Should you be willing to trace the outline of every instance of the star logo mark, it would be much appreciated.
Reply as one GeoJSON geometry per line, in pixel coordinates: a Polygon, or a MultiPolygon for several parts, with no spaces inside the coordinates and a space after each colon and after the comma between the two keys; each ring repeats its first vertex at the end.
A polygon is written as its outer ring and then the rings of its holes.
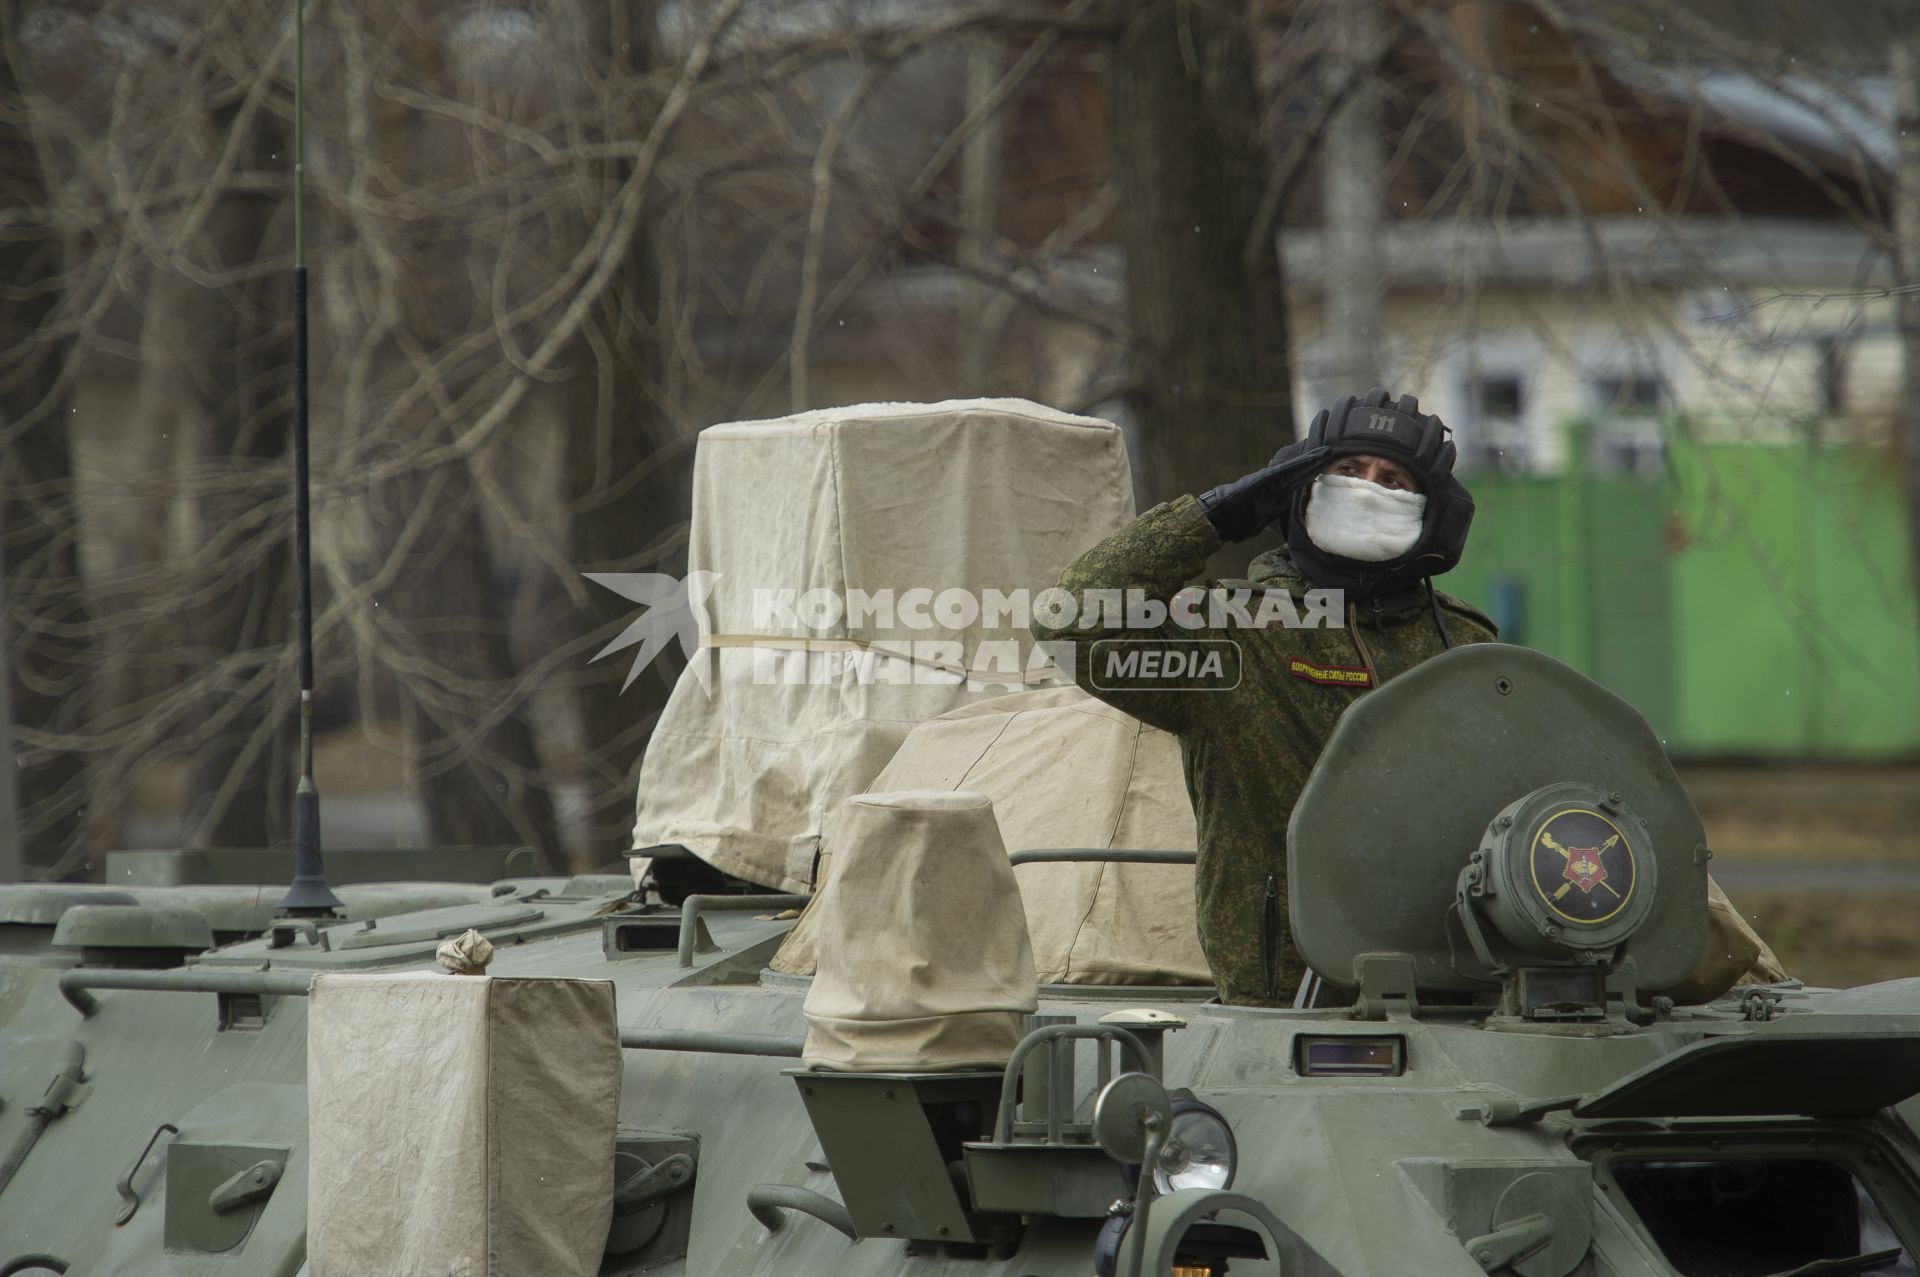
{"type": "Polygon", "coordinates": [[[583,573],[588,580],[647,608],[617,636],[590,659],[594,661],[635,645],[639,646],[621,690],[624,694],[641,671],[676,639],[702,689],[711,697],[710,649],[700,641],[709,628],[705,607],[720,573],[696,570],[683,580],[663,573],[583,573]]]}

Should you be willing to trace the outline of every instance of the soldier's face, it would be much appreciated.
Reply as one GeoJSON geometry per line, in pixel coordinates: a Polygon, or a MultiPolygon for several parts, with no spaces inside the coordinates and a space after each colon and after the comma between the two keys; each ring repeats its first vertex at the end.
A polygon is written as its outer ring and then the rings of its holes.
{"type": "Polygon", "coordinates": [[[1360,478],[1391,490],[1419,493],[1421,489],[1419,480],[1411,470],[1397,461],[1370,454],[1354,454],[1336,459],[1323,470],[1321,474],[1360,478]]]}

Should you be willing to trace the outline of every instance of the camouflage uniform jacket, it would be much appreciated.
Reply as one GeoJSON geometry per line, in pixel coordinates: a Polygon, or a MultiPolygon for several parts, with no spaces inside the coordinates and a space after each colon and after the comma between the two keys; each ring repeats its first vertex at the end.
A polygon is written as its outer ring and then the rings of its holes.
{"type": "MultiPolygon", "coordinates": [[[[1035,616],[1032,631],[1042,641],[1073,641],[1075,681],[1097,698],[1179,736],[1198,832],[1196,907],[1199,935],[1222,1002],[1287,1006],[1306,968],[1289,935],[1285,842],[1288,820],[1302,788],[1342,712],[1370,688],[1445,650],[1424,593],[1418,589],[1348,605],[1321,628],[1210,626],[1215,618],[1204,605],[1195,610],[1210,625],[1192,629],[1169,618],[1159,625],[1113,629],[1090,607],[1080,607],[1072,624],[1053,628],[1035,616]],[[1170,640],[1168,651],[1197,640],[1230,638],[1239,645],[1239,682],[1229,690],[1174,690],[1162,681],[1095,670],[1116,648],[1094,646],[1102,638],[1170,640]]],[[[1193,497],[1185,496],[1152,509],[1069,565],[1059,584],[1079,601],[1090,591],[1139,590],[1152,600],[1168,601],[1203,572],[1206,558],[1223,544],[1193,497]]],[[[1282,548],[1256,558],[1246,580],[1207,581],[1209,589],[1249,592],[1252,613],[1268,591],[1286,591],[1302,618],[1309,615],[1308,585],[1282,548]]],[[[1453,644],[1492,640],[1497,632],[1489,618],[1454,598],[1437,595],[1453,644]]]]}

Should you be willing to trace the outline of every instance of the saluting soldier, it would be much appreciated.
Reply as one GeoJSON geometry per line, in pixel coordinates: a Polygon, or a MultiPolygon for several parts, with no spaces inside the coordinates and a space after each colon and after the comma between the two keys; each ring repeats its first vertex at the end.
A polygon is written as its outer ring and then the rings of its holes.
{"type": "Polygon", "coordinates": [[[1420,412],[1416,398],[1375,388],[1362,397],[1345,396],[1313,419],[1304,439],[1280,450],[1266,468],[1209,492],[1158,505],[1072,563],[1059,585],[1080,601],[1091,592],[1134,591],[1165,605],[1194,580],[1223,543],[1246,541],[1271,527],[1286,544],[1254,559],[1246,580],[1206,582],[1207,594],[1153,625],[1103,629],[1112,613],[1079,606],[1072,621],[1056,628],[1036,618],[1032,631],[1043,641],[1072,640],[1075,680],[1094,696],[1179,737],[1198,830],[1196,906],[1200,939],[1223,1003],[1289,1005],[1306,969],[1289,936],[1285,835],[1292,808],[1342,712],[1360,695],[1453,645],[1493,640],[1497,629],[1488,617],[1430,584],[1459,562],[1475,506],[1453,473],[1457,451],[1439,417],[1420,412]],[[1239,652],[1216,686],[1185,679],[1178,686],[1140,673],[1143,668],[1191,670],[1195,661],[1113,665],[1121,646],[1100,639],[1161,642],[1170,650],[1231,638],[1239,652]],[[1234,623],[1246,618],[1300,617],[1314,626],[1234,623]],[[1223,615],[1209,603],[1223,598],[1240,604],[1223,615]]]}

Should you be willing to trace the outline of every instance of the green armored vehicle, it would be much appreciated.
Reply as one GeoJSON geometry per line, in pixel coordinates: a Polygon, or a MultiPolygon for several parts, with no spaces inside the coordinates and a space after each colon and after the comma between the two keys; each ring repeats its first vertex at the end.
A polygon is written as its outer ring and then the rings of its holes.
{"type": "MultiPolygon", "coordinates": [[[[774,636],[737,590],[697,626],[719,667],[684,679],[646,761],[636,876],[535,877],[516,851],[328,852],[336,916],[279,916],[292,856],[248,851],[115,853],[102,885],[0,885],[0,1275],[639,1274],[984,1277],[1517,1274],[1521,1277],[1913,1273],[1920,1236],[1920,980],[1843,991],[1696,979],[1709,938],[1708,851],[1698,818],[1649,728],[1627,704],[1546,656],[1494,643],[1451,650],[1355,701],[1320,761],[1288,829],[1292,936],[1317,976],[1291,1009],[1217,1005],[1192,936],[1192,832],[1175,742],[1069,688],[1032,688],[1023,652],[990,695],[963,698],[942,654],[904,649],[905,681],[812,680],[818,657],[863,661],[879,641],[774,636]],[[685,846],[737,878],[689,892],[685,846]],[[767,654],[797,677],[743,687],[734,676],[767,654]]],[[[1125,493],[1124,453],[1113,427],[1001,402],[707,432],[700,472],[725,448],[809,482],[703,486],[695,564],[746,580],[757,561],[812,586],[817,560],[846,573],[835,588],[905,580],[900,561],[1020,584],[1128,514],[1068,488],[1125,493]],[[716,502],[726,488],[786,529],[847,528],[846,542],[797,567],[716,502]],[[849,521],[886,504],[910,509],[914,531],[863,538],[849,521]],[[984,521],[957,536],[942,521],[955,509],[984,521]]]]}
{"type": "MultiPolygon", "coordinates": [[[[515,1267],[543,1246],[606,1274],[1566,1274],[1912,1272],[1920,1194],[1913,1093],[1920,1090],[1920,981],[1839,992],[1743,985],[1704,1007],[1650,993],[1692,968],[1702,942],[1705,848],[1697,819],[1646,727],[1624,703],[1538,653],[1497,645],[1461,648],[1414,671],[1354,706],[1310,784],[1291,829],[1294,922],[1306,958],[1327,978],[1316,1005],[1288,1011],[1210,1005],[1199,988],[1047,984],[1000,1062],[948,1061],[951,1047],[992,1033],[882,1032],[859,1048],[882,1058],[903,1041],[928,1043],[933,1071],[889,1058],[883,1067],[806,1068],[808,980],[766,970],[790,924],[787,897],[719,896],[681,900],[677,909],[634,893],[627,880],[501,878],[488,884],[368,884],[342,888],[349,918],[323,927],[272,919],[270,892],[215,883],[146,886],[176,869],[204,879],[245,872],[220,856],[118,856],[104,888],[15,885],[0,894],[0,1273],[288,1274],[344,1270],[307,1255],[324,1233],[391,1237],[419,1222],[406,1263],[358,1272],[566,1272],[575,1267],[515,1267]],[[521,987],[504,1018],[522,1021],[517,1037],[552,1012],[532,990],[609,981],[610,998],[570,997],[556,1037],[515,1057],[511,1022],[474,1035],[419,999],[437,990],[521,987]],[[476,930],[493,945],[487,978],[421,973],[453,936],[476,930]],[[309,1172],[319,1151],[348,1127],[371,1192],[344,1191],[309,1172]],[[318,1004],[338,985],[380,1040],[331,1022],[328,1041],[355,1043],[356,1059],[322,1058],[318,1004]],[[580,1106],[580,1075],[604,1073],[616,1044],[615,1108],[580,1106]],[[469,1212],[480,1239],[434,1234],[434,1204],[469,1212]],[[536,1196],[570,1226],[545,1237],[514,1201],[536,1196]],[[453,1120],[477,1085],[473,1122],[453,1120]],[[414,1203],[398,1223],[382,1200],[414,1203]]],[[[891,796],[877,825],[899,832],[917,821],[938,833],[979,805],[951,795],[891,796]]],[[[1126,850],[1021,854],[1127,858],[1126,850]]],[[[988,902],[1007,884],[980,872],[988,902]]]]}

